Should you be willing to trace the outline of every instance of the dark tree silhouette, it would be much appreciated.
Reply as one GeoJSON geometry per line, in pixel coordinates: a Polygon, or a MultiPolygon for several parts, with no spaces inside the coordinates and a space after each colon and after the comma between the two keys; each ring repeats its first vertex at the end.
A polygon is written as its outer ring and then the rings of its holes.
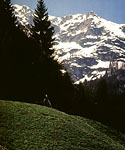
{"type": "Polygon", "coordinates": [[[98,103],[102,105],[106,103],[108,98],[108,87],[106,79],[102,78],[101,78],[98,83],[96,89],[96,103],[98,103]]]}
{"type": "Polygon", "coordinates": [[[0,78],[0,98],[6,99],[21,100],[27,100],[31,101],[33,98],[37,100],[39,95],[40,91],[38,87],[40,87],[39,84],[37,76],[38,70],[37,64],[36,66],[38,58],[39,60],[40,51],[39,47],[37,45],[34,41],[34,40],[30,39],[21,31],[16,23],[16,18],[13,13],[13,9],[11,5],[10,0],[1,0],[0,3],[0,15],[1,19],[0,24],[0,73],[1,71],[0,78]]]}
{"type": "Polygon", "coordinates": [[[41,48],[41,55],[46,55],[46,57],[50,57],[53,53],[53,49],[52,48],[54,40],[53,36],[54,32],[54,28],[51,26],[51,22],[49,21],[48,16],[47,10],[45,4],[43,0],[39,0],[37,5],[37,9],[35,10],[34,19],[33,17],[34,25],[32,28],[32,35],[36,41],[37,41],[41,48]]]}
{"type": "Polygon", "coordinates": [[[52,106],[52,107],[65,111],[71,109],[71,101],[73,93],[73,86],[70,78],[68,74],[66,73],[63,74],[61,71],[62,67],[55,59],[54,61],[54,56],[52,55],[54,51],[53,47],[54,41],[55,40],[53,37],[54,32],[54,28],[51,26],[51,22],[49,21],[48,16],[47,10],[45,4],[43,0],[39,0],[37,5],[37,9],[35,11],[34,20],[33,18],[34,24],[34,25],[31,30],[32,34],[31,35],[36,42],[37,42],[40,47],[41,50],[40,59],[39,63],[40,61],[41,70],[39,76],[40,76],[41,92],[44,98],[47,94],[48,99],[51,102],[52,106]]]}
{"type": "Polygon", "coordinates": [[[1,17],[0,26],[0,45],[1,47],[4,46],[4,45],[7,41],[6,42],[7,36],[8,38],[9,39],[8,35],[13,34],[11,33],[15,30],[16,18],[13,13],[13,6],[12,8],[10,0],[1,0],[0,3],[0,19],[1,17]]]}

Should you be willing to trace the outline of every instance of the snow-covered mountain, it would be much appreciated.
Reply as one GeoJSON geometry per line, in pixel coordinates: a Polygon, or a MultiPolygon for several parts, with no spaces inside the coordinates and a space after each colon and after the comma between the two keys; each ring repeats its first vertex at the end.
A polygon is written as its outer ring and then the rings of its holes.
{"type": "MultiPolygon", "coordinates": [[[[122,67],[125,60],[125,25],[120,25],[106,20],[99,17],[96,13],[92,12],[87,13],[89,14],[82,14],[70,15],[63,17],[56,17],[50,16],[50,21],[51,19],[52,24],[55,28],[55,32],[56,44],[55,46],[56,52],[55,60],[56,59],[64,65],[70,73],[74,81],[77,82],[81,81],[82,82],[86,79],[88,80],[97,78],[98,77],[105,74],[106,70],[109,68],[110,62],[118,62],[118,68],[122,67]]],[[[32,17],[33,19],[33,11],[29,8],[26,6],[22,6],[14,5],[15,10],[15,14],[17,17],[20,23],[24,26],[29,24],[33,24],[32,17]]]]}
{"type": "Polygon", "coordinates": [[[15,13],[14,11],[15,15],[17,18],[19,22],[20,23],[22,24],[20,25],[26,26],[30,24],[33,24],[33,17],[34,11],[27,6],[24,5],[22,6],[16,4],[14,5],[13,6],[13,7],[15,11],[15,13]]]}

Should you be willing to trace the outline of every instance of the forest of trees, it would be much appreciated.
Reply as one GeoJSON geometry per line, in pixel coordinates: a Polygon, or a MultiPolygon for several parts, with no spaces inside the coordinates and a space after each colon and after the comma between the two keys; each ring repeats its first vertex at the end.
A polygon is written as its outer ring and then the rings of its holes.
{"type": "Polygon", "coordinates": [[[52,107],[62,110],[68,111],[71,104],[70,102],[73,92],[73,85],[67,72],[64,74],[61,72],[62,66],[55,61],[53,55],[54,50],[52,48],[54,39],[53,38],[54,29],[51,27],[51,23],[48,19],[48,14],[44,2],[40,0],[38,3],[37,8],[35,12],[36,14],[34,18],[34,25],[31,29],[31,36],[29,37],[22,31],[20,26],[19,26],[13,13],[13,8],[11,4],[10,0],[2,0],[0,3],[0,15],[1,19],[0,24],[0,72],[1,70],[0,79],[0,99],[7,99],[24,101],[41,104],[42,104],[44,99],[44,102],[47,94],[48,99],[51,103],[52,107]]]}
{"type": "MultiPolygon", "coordinates": [[[[73,114],[82,116],[96,120],[122,131],[123,132],[125,132],[125,121],[124,117],[125,113],[125,91],[122,91],[121,93],[121,89],[124,90],[125,90],[124,85],[125,85],[125,81],[120,81],[114,76],[109,77],[105,76],[104,76],[99,79],[98,79],[91,81],[86,81],[77,85],[75,85],[75,91],[73,103],[72,108],[73,111],[72,112],[73,114]]],[[[121,72],[125,74],[125,70],[120,70],[121,72]]]]}
{"type": "Polygon", "coordinates": [[[38,2],[33,21],[34,21],[34,26],[31,27],[29,36],[21,30],[21,28],[13,12],[13,8],[11,4],[10,0],[1,0],[0,3],[0,68],[0,99],[14,100],[19,101],[23,101],[31,103],[35,103],[52,107],[63,111],[71,114],[83,116],[97,120],[116,128],[121,130],[125,132],[124,126],[125,126],[124,118],[125,110],[124,111],[125,103],[125,93],[118,93],[117,88],[119,85],[118,79],[114,84],[114,79],[106,77],[105,76],[101,78],[94,81],[87,82],[81,83],[78,85],[74,85],[67,71],[63,74],[61,70],[65,70],[65,68],[55,60],[53,55],[54,51],[53,47],[54,41],[53,35],[54,33],[54,29],[51,25],[51,23],[48,18],[47,10],[45,4],[43,0],[39,0],[38,2]],[[112,90],[115,86],[117,90],[112,90]]]}

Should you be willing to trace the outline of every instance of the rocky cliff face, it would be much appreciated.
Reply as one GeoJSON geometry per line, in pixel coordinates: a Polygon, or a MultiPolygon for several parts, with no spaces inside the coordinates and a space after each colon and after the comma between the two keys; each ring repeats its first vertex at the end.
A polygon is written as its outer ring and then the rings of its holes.
{"type": "MultiPolygon", "coordinates": [[[[125,25],[120,25],[106,20],[99,17],[96,13],[92,12],[87,13],[89,14],[81,14],[71,15],[63,17],[56,17],[50,16],[50,21],[51,19],[52,24],[55,28],[55,36],[56,40],[55,45],[56,52],[55,53],[55,59],[56,59],[65,66],[70,73],[74,82],[82,82],[86,79],[88,80],[97,78],[105,74],[106,70],[109,68],[110,62],[117,62],[118,64],[118,68],[119,68],[124,65],[125,59],[125,25]]],[[[24,26],[26,26],[30,24],[33,24],[33,11],[29,8],[26,6],[22,6],[14,5],[15,11],[15,13],[20,23],[24,26]]]]}

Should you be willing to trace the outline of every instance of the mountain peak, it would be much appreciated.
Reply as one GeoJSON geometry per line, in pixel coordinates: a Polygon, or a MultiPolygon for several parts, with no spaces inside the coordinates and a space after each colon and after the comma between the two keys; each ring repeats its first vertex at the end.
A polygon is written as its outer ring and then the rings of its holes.
{"type": "Polygon", "coordinates": [[[91,12],[88,12],[87,16],[91,16],[89,15],[94,16],[99,16],[93,11],[89,11],[91,12]]]}

